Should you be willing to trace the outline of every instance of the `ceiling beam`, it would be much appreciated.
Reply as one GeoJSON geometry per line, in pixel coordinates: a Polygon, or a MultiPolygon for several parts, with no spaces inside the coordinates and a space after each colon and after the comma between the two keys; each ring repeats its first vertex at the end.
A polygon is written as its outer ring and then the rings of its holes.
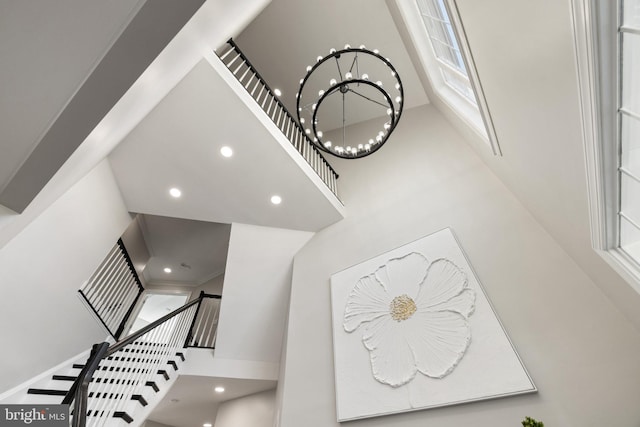
{"type": "Polygon", "coordinates": [[[0,193],[0,204],[18,213],[22,212],[44,187],[102,119],[206,0],[154,0],[147,1],[118,38],[45,134],[37,146],[0,193]]]}

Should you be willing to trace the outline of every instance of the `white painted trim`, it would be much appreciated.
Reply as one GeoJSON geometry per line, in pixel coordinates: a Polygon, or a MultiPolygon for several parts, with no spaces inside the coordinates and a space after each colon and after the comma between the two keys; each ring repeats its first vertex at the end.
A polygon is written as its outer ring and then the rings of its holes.
{"type": "Polygon", "coordinates": [[[487,133],[486,137],[494,155],[498,156],[502,156],[502,152],[498,142],[497,136],[482,86],[477,71],[471,50],[470,49],[465,29],[458,10],[456,0],[446,0],[444,3],[452,23],[452,27],[457,37],[471,86],[475,94],[476,100],[478,103],[478,110],[483,123],[484,129],[487,133]]]}
{"type": "Polygon", "coordinates": [[[636,292],[640,293],[640,269],[637,263],[633,260],[618,247],[617,241],[619,185],[617,177],[618,151],[618,133],[617,119],[612,119],[617,110],[617,84],[609,81],[617,77],[617,62],[611,60],[611,55],[618,56],[610,49],[617,36],[617,12],[615,2],[600,2],[596,0],[572,0],[571,4],[579,88],[589,213],[592,246],[611,268],[619,274],[636,292]],[[616,91],[615,97],[611,91],[616,91]]]}
{"type": "Polygon", "coordinates": [[[572,18],[578,77],[585,164],[587,181],[587,193],[592,245],[594,249],[603,251],[608,249],[607,243],[606,210],[604,190],[605,174],[604,162],[601,151],[599,137],[600,133],[600,112],[596,106],[600,105],[598,70],[594,41],[591,35],[594,31],[593,13],[590,0],[572,0],[572,18]]]}
{"type": "Polygon", "coordinates": [[[636,292],[640,293],[640,270],[638,267],[637,263],[632,260],[621,249],[614,249],[603,251],[595,251],[612,267],[636,292]]]}
{"type": "MultiPolygon", "coordinates": [[[[418,7],[415,0],[388,0],[394,2],[406,27],[410,39],[414,47],[423,70],[435,94],[454,115],[476,135],[490,147],[494,155],[501,155],[495,131],[478,77],[474,63],[455,3],[453,9],[449,4],[447,7],[458,42],[462,50],[462,54],[472,87],[479,105],[475,106],[464,97],[449,87],[444,81],[440,73],[428,71],[438,69],[438,62],[429,39],[429,35],[424,27],[418,7]]],[[[446,0],[445,5],[449,2],[455,0],[446,0]]]]}

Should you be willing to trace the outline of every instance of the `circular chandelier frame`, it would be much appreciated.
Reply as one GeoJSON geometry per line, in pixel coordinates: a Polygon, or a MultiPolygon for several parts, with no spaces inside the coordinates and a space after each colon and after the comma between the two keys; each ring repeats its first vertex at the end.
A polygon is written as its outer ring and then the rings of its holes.
{"type": "Polygon", "coordinates": [[[300,86],[296,98],[296,110],[299,123],[305,130],[306,138],[320,150],[341,158],[352,159],[365,157],[379,150],[387,140],[397,125],[403,111],[404,97],[403,85],[399,75],[389,59],[380,55],[377,50],[371,51],[362,46],[354,49],[347,45],[341,50],[331,49],[329,55],[323,57],[319,56],[316,63],[312,66],[308,66],[306,75],[300,82],[300,86]],[[378,133],[367,141],[356,142],[349,144],[344,139],[345,132],[344,113],[345,94],[352,93],[373,103],[386,107],[388,119],[378,133]],[[323,132],[318,129],[318,112],[325,99],[338,92],[343,94],[343,145],[334,144],[328,140],[324,140],[323,132]],[[306,87],[312,75],[328,62],[336,60],[339,78],[332,78],[324,90],[319,91],[317,100],[310,104],[302,105],[306,87]],[[392,96],[384,87],[380,80],[375,81],[366,74],[360,74],[359,65],[359,54],[382,62],[394,81],[393,86],[397,92],[397,96],[392,96]],[[382,95],[385,105],[352,89],[361,85],[372,88],[376,92],[382,95]],[[345,55],[352,55],[351,69],[343,74],[340,65],[340,59],[345,55]],[[303,114],[308,108],[311,104],[311,127],[307,126],[303,114]]]}

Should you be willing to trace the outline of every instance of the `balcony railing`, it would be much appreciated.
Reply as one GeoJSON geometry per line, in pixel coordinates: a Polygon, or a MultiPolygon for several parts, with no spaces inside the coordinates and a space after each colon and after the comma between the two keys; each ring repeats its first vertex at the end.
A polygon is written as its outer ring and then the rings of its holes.
{"type": "Polygon", "coordinates": [[[230,39],[219,54],[219,58],[238,80],[251,96],[314,170],[336,197],[338,197],[337,183],[338,175],[321,153],[311,142],[303,129],[298,123],[234,42],[230,39]]]}
{"type": "Polygon", "coordinates": [[[125,325],[131,314],[133,309],[144,289],[122,240],[119,239],[107,256],[79,292],[82,299],[114,338],[119,339],[124,331],[125,325]]]}

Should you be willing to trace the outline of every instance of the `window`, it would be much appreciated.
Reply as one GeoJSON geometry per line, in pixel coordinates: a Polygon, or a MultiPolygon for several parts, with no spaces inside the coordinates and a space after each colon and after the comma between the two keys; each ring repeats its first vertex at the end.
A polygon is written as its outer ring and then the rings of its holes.
{"type": "Polygon", "coordinates": [[[397,4],[422,63],[424,69],[436,94],[452,111],[490,146],[495,155],[501,154],[493,126],[466,40],[460,18],[458,15],[455,0],[395,0],[397,4]]]}
{"type": "Polygon", "coordinates": [[[618,82],[619,90],[617,115],[619,125],[618,136],[619,151],[618,178],[620,186],[619,204],[618,208],[619,234],[618,244],[621,249],[636,262],[640,262],[640,1],[625,0],[619,9],[620,17],[620,23],[618,33],[618,50],[619,75],[618,82]]]}
{"type": "Polygon", "coordinates": [[[418,0],[417,3],[425,26],[444,81],[447,85],[464,97],[477,106],[477,101],[470,82],[464,62],[463,57],[444,4],[441,0],[418,0]]]}
{"type": "Polygon", "coordinates": [[[592,242],[594,249],[640,293],[640,0],[601,1],[597,0],[572,0],[579,79],[582,102],[583,122],[592,242]]]}

